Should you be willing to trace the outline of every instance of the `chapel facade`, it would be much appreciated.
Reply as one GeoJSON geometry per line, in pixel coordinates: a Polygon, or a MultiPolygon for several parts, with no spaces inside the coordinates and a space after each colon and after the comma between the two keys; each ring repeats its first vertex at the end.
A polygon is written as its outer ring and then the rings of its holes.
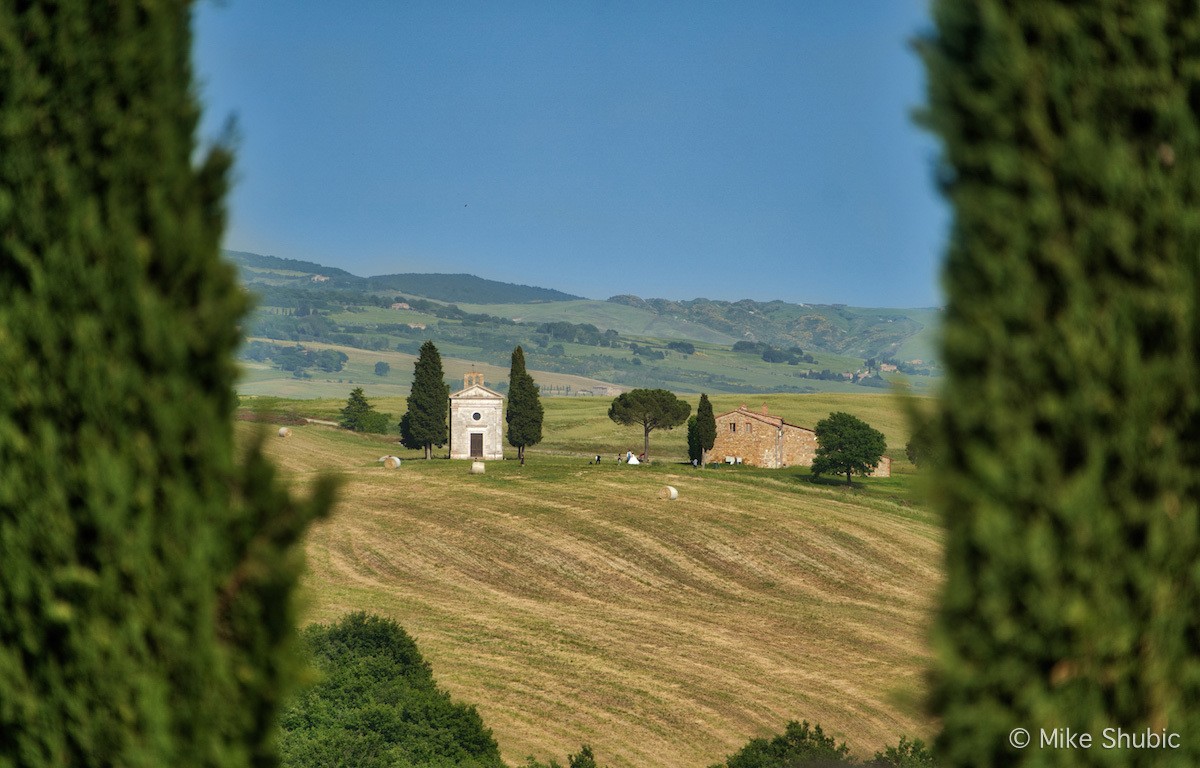
{"type": "Polygon", "coordinates": [[[450,459],[500,460],[504,458],[504,424],[503,395],[484,386],[484,375],[478,372],[471,372],[464,375],[464,388],[450,395],[450,459]]]}

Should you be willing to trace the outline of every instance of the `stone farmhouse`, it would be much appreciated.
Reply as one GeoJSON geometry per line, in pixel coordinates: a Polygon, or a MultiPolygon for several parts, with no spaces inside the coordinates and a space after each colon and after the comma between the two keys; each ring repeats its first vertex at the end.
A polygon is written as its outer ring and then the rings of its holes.
{"type": "Polygon", "coordinates": [[[484,376],[478,372],[470,372],[464,375],[464,388],[450,395],[450,459],[503,460],[504,423],[503,395],[483,386],[484,376]]]}
{"type": "MultiPolygon", "coordinates": [[[[744,404],[736,410],[715,416],[717,435],[713,447],[709,453],[711,460],[768,468],[812,465],[818,445],[816,431],[786,422],[780,417],[770,415],[765,403],[760,411],[751,411],[744,404]]],[[[890,477],[890,459],[884,456],[871,477],[890,477]]]]}
{"type": "Polygon", "coordinates": [[[770,416],[765,403],[760,412],[749,410],[744,404],[736,410],[715,416],[717,435],[709,455],[715,460],[768,468],[778,468],[790,466],[808,466],[812,464],[818,444],[814,430],[787,423],[780,417],[770,416]]]}

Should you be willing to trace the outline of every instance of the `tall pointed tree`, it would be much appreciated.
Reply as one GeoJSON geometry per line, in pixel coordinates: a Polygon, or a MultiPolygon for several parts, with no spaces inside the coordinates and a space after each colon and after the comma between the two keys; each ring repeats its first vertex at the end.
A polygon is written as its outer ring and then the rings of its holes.
{"type": "Polygon", "coordinates": [[[947,291],[942,343],[946,377],[935,424],[936,496],[946,523],[946,578],[936,633],[935,711],[943,723],[939,759],[952,766],[1200,765],[1200,654],[1200,394],[1200,9],[1194,3],[1039,0],[942,0],[934,4],[935,33],[920,45],[928,70],[930,104],[925,120],[943,141],[942,186],[955,211],[943,281],[947,291]],[[1095,737],[1092,749],[1014,749],[1008,740],[1014,728],[1069,730],[1095,737]],[[1181,735],[1170,749],[1106,749],[1100,742],[1105,728],[1121,728],[1144,744],[1146,731],[1181,735]]]}
{"type": "Polygon", "coordinates": [[[230,153],[222,148],[197,153],[194,135],[199,113],[192,76],[189,3],[110,0],[102,4],[30,0],[0,7],[0,440],[0,765],[267,766],[276,764],[277,711],[293,673],[291,596],[299,574],[299,543],[309,521],[328,507],[330,487],[326,482],[307,503],[291,499],[256,446],[235,460],[233,437],[235,350],[248,300],[219,254],[230,153]]]}
{"type": "Polygon", "coordinates": [[[445,381],[439,352],[432,341],[426,341],[420,348],[418,358],[414,365],[414,377],[407,403],[407,411],[401,419],[400,426],[402,444],[411,449],[424,449],[425,459],[431,459],[433,446],[443,447],[448,441],[449,391],[445,381]]]}
{"type": "Polygon", "coordinates": [[[708,451],[713,448],[717,434],[717,427],[712,406],[706,394],[702,393],[697,410],[696,419],[696,438],[700,453],[699,459],[701,468],[705,465],[708,451]]]}
{"type": "Polygon", "coordinates": [[[687,435],[686,434],[689,460],[698,463],[702,461],[704,452],[701,446],[697,426],[697,416],[693,415],[688,418],[686,423],[687,435]]]}
{"type": "Polygon", "coordinates": [[[536,384],[526,370],[523,349],[518,345],[512,353],[506,419],[508,425],[507,436],[508,442],[518,449],[518,456],[522,467],[525,461],[525,448],[541,442],[544,411],[536,384]]]}

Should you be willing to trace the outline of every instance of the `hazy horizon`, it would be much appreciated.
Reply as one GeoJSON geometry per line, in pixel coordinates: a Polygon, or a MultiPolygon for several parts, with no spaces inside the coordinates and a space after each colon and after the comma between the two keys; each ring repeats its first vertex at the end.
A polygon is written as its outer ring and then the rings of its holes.
{"type": "MultiPolygon", "coordinates": [[[[844,302],[797,302],[784,299],[752,299],[748,297],[739,297],[735,298],[717,295],[674,298],[636,293],[614,294],[607,296],[585,296],[571,293],[553,285],[523,282],[518,279],[486,278],[469,272],[412,272],[360,274],[332,264],[323,264],[317,259],[295,259],[299,261],[308,261],[323,267],[342,269],[356,277],[364,278],[383,277],[407,274],[431,274],[455,276],[464,275],[518,286],[556,290],[572,296],[577,300],[606,301],[614,297],[630,295],[645,300],[665,299],[682,302],[695,301],[716,301],[734,303],[745,300],[756,301],[763,303],[778,301],[800,305],[841,305],[869,309],[890,309],[903,310],[942,309],[944,305],[908,306],[881,306],[848,303],[844,302]]],[[[233,253],[246,253],[258,256],[272,256],[278,258],[291,258],[274,254],[263,254],[227,247],[223,250],[233,253]]],[[[395,292],[402,295],[402,289],[395,292]]]]}

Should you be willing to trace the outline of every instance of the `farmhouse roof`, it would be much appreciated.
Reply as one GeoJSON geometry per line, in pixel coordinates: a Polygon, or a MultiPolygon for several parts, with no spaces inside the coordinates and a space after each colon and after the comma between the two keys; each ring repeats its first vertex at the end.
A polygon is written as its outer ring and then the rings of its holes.
{"type": "Polygon", "coordinates": [[[810,432],[814,432],[812,429],[784,421],[781,417],[774,416],[750,410],[745,405],[741,405],[738,409],[720,414],[714,418],[723,418],[732,415],[751,418],[771,425],[778,429],[786,426],[810,432]]]}

